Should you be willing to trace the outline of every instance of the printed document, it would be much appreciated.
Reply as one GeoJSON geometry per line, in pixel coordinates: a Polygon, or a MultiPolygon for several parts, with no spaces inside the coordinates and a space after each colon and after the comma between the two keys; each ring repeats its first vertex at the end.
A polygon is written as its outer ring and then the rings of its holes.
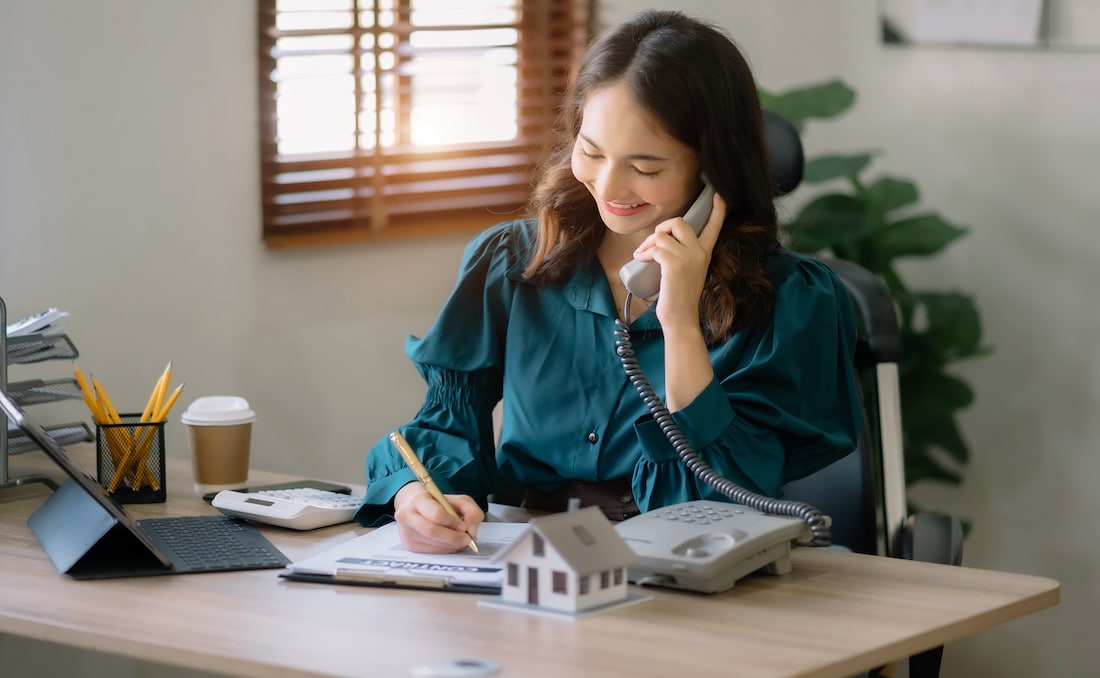
{"type": "Polygon", "coordinates": [[[457,585],[500,587],[503,581],[502,564],[493,562],[497,554],[504,549],[528,527],[527,523],[484,522],[478,527],[477,540],[480,554],[475,554],[468,549],[454,554],[426,554],[409,551],[402,544],[396,523],[389,523],[310,558],[289,565],[285,568],[291,574],[330,576],[337,580],[365,583],[376,581],[380,583],[394,582],[414,586],[421,585],[425,587],[457,585]]]}

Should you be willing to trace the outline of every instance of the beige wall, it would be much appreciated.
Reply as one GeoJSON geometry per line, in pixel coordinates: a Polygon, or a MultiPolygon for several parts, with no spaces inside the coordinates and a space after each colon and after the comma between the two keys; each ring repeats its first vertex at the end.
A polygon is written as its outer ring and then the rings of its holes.
{"type": "MultiPolygon", "coordinates": [[[[266,251],[259,238],[253,3],[246,0],[51,2],[0,0],[0,294],[16,318],[53,304],[73,313],[66,325],[81,350],[80,367],[99,376],[122,407],[139,408],[167,361],[187,386],[181,405],[202,394],[244,394],[258,412],[254,448],[257,467],[358,482],[365,448],[413,412],[424,389],[403,355],[404,336],[426,330],[452,281],[465,237],[288,252],[266,251]]],[[[1094,129],[1100,112],[1100,53],[886,49],[877,42],[876,0],[668,2],[725,25],[747,53],[763,86],[780,89],[840,76],[858,90],[860,99],[851,115],[807,130],[807,152],[881,149],[876,169],[916,179],[927,205],[974,230],[945,256],[906,269],[916,284],[964,290],[976,295],[995,354],[960,369],[979,394],[962,421],[975,458],[959,492],[924,488],[919,497],[973,521],[966,564],[1053,576],[1065,585],[1060,607],[948,647],[944,675],[1078,675],[1100,660],[1100,648],[1083,640],[1100,601],[1100,549],[1085,518],[1100,511],[1095,485],[1100,478],[1100,354],[1091,346],[1100,329],[1091,290],[1100,289],[1099,247],[1087,237],[1100,209],[1094,185],[1100,140],[1094,129]]],[[[115,662],[78,664],[82,675],[143,675],[148,667],[115,662]]],[[[13,368],[14,379],[69,374],[67,363],[13,368]]],[[[602,17],[610,23],[646,5],[642,2],[605,0],[602,17]]],[[[35,410],[43,420],[83,417],[74,403],[35,410]]],[[[167,428],[170,454],[184,455],[184,434],[175,416],[167,428]]],[[[0,657],[16,657],[24,642],[0,637],[0,657]]]]}

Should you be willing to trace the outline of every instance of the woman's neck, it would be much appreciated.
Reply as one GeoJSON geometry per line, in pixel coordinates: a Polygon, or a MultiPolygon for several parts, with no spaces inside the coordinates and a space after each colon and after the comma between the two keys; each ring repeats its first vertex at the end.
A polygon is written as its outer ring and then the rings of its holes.
{"type": "Polygon", "coordinates": [[[649,234],[643,233],[624,235],[607,230],[599,246],[597,253],[605,268],[613,266],[617,269],[633,259],[633,253],[649,234]]]}
{"type": "Polygon", "coordinates": [[[650,306],[651,301],[633,296],[628,317],[622,317],[623,309],[627,294],[627,290],[619,275],[619,269],[625,264],[633,260],[633,253],[645,238],[646,234],[638,236],[624,236],[607,231],[597,251],[597,255],[611,289],[618,314],[623,321],[628,323],[632,322],[650,306]]]}

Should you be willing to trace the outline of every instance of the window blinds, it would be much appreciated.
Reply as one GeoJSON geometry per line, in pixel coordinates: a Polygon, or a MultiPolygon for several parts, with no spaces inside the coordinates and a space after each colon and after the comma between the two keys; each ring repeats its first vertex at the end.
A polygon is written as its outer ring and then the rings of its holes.
{"type": "Polygon", "coordinates": [[[521,214],[531,188],[532,173],[556,116],[569,73],[589,34],[589,1],[567,0],[258,0],[263,234],[269,246],[293,246],[317,242],[355,240],[482,226],[521,214]]]}

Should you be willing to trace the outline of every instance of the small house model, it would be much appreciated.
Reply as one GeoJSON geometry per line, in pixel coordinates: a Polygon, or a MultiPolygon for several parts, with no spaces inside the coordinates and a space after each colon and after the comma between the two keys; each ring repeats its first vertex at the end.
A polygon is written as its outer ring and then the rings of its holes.
{"type": "Polygon", "coordinates": [[[636,554],[599,509],[593,506],[577,510],[535,518],[521,534],[505,549],[498,553],[495,560],[503,563],[504,577],[500,599],[505,604],[527,606],[544,610],[575,614],[623,602],[629,599],[626,567],[637,559],[636,554]]]}

